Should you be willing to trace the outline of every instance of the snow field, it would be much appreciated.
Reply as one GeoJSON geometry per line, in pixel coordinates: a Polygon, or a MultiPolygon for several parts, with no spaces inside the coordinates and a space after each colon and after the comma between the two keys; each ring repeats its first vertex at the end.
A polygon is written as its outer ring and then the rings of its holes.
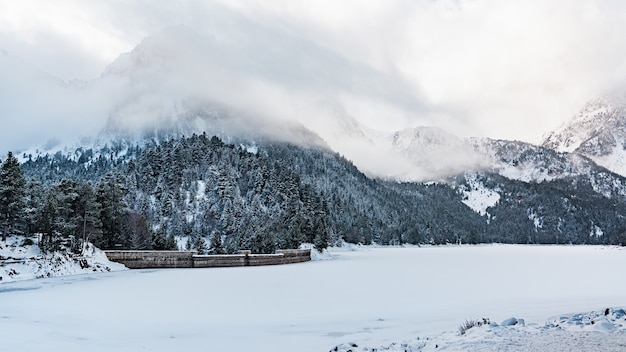
{"type": "Polygon", "coordinates": [[[468,187],[462,190],[464,197],[463,203],[482,216],[488,215],[487,210],[490,207],[494,207],[500,199],[500,194],[495,190],[488,189],[477,179],[477,175],[474,173],[466,173],[465,176],[468,183],[468,187]]]}
{"type": "MultiPolygon", "coordinates": [[[[359,248],[332,250],[334,259],[282,266],[198,269],[139,270],[26,281],[0,284],[0,338],[4,350],[35,351],[167,351],[197,348],[214,351],[327,351],[352,341],[359,346],[400,346],[405,340],[418,351],[415,341],[443,341],[449,350],[465,350],[470,342],[486,351],[509,338],[497,331],[519,331],[518,344],[530,343],[542,330],[535,324],[545,324],[548,318],[568,312],[588,312],[623,306],[626,295],[626,281],[622,279],[626,250],[615,247],[482,245],[409,248],[359,248]],[[488,318],[499,323],[512,316],[524,318],[526,326],[471,328],[464,336],[458,336],[457,328],[466,319],[488,318]]],[[[618,332],[584,331],[588,336],[624,336],[618,332]]],[[[547,328],[548,334],[570,336],[578,332],[547,328]]]]}

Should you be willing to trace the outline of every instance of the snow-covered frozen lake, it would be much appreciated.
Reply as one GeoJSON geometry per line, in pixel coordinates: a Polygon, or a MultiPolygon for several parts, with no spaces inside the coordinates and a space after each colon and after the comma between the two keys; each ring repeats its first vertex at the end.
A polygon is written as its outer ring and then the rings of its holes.
{"type": "Polygon", "coordinates": [[[548,317],[562,313],[579,312],[626,305],[626,249],[614,247],[485,245],[408,248],[367,248],[355,251],[333,251],[334,260],[281,266],[201,269],[139,270],[0,284],[0,343],[4,351],[184,351],[198,348],[205,351],[325,351],[338,344],[352,341],[369,346],[388,345],[392,342],[454,330],[466,319],[488,317],[497,322],[511,316],[523,317],[527,322],[543,323],[548,317]]]}

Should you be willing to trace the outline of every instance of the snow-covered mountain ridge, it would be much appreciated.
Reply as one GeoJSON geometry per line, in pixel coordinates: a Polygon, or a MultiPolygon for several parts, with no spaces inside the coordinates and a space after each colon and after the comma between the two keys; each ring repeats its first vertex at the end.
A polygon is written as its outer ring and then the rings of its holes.
{"type": "Polygon", "coordinates": [[[626,175],[626,96],[614,95],[616,96],[606,96],[592,100],[583,107],[580,112],[558,129],[547,134],[542,143],[544,147],[562,152],[575,153],[586,156],[610,170],[621,175],[626,175]]]}
{"type": "Polygon", "coordinates": [[[344,136],[344,140],[349,140],[366,145],[370,148],[388,153],[390,159],[396,163],[395,167],[388,168],[384,174],[369,173],[369,174],[387,179],[413,182],[442,181],[449,177],[469,172],[487,172],[496,173],[509,179],[527,182],[541,182],[581,176],[589,177],[593,170],[604,172],[593,160],[583,155],[561,151],[520,141],[511,141],[486,138],[461,138],[435,127],[421,126],[394,132],[378,131],[364,126],[353,119],[350,129],[344,136]]]}

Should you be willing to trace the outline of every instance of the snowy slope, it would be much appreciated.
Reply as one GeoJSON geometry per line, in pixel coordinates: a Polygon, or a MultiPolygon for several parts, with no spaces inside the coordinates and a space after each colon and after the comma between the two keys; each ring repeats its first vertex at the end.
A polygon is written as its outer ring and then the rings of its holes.
{"type": "MultiPolygon", "coordinates": [[[[568,180],[572,191],[578,187],[577,183],[590,185],[594,192],[609,199],[619,199],[626,196],[626,179],[596,164],[590,159],[576,153],[559,152],[542,147],[518,141],[484,139],[470,139],[474,151],[483,158],[485,166],[480,170],[469,170],[464,173],[452,183],[462,195],[464,203],[480,215],[489,215],[487,208],[495,206],[501,198],[502,193],[510,193],[511,189],[503,189],[499,186],[487,186],[484,181],[492,174],[497,174],[511,180],[521,181],[525,183],[538,183],[568,180]]],[[[541,225],[541,219],[535,217],[533,209],[528,209],[529,219],[534,222],[536,228],[541,225]]],[[[533,206],[541,206],[539,203],[533,206]]]]}
{"type": "Polygon", "coordinates": [[[5,243],[0,242],[0,282],[4,283],[8,282],[50,277],[102,272],[118,271],[126,269],[123,265],[109,261],[103,252],[89,244],[82,256],[76,257],[64,252],[43,253],[36,244],[23,245],[24,237],[9,236],[5,243]]]}
{"type": "Polygon", "coordinates": [[[495,140],[484,138],[482,139],[470,139],[476,152],[485,158],[490,170],[510,179],[528,182],[540,182],[563,178],[580,176],[589,174],[591,169],[595,167],[592,161],[573,154],[562,153],[527,143],[516,141],[495,140]]]}
{"type": "Polygon", "coordinates": [[[573,118],[558,129],[549,133],[544,138],[542,146],[562,152],[573,152],[587,156],[608,169],[621,175],[626,175],[626,96],[605,96],[588,102],[573,118]]]}
{"type": "Polygon", "coordinates": [[[465,177],[467,184],[459,187],[459,190],[463,193],[463,198],[462,202],[473,210],[481,215],[487,215],[487,208],[495,206],[500,199],[499,189],[493,190],[488,188],[478,179],[477,174],[468,172],[465,177]]]}

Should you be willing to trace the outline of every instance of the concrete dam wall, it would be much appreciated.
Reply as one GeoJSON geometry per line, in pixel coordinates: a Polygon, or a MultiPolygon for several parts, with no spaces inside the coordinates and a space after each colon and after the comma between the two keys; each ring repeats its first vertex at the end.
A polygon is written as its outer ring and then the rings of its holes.
{"type": "Polygon", "coordinates": [[[298,263],[310,261],[311,257],[310,249],[287,249],[283,250],[279,250],[274,254],[252,254],[248,251],[242,251],[238,254],[216,255],[199,255],[194,251],[152,251],[120,250],[104,251],[109,260],[120,263],[131,269],[160,268],[200,268],[223,267],[274,265],[298,263]]]}

